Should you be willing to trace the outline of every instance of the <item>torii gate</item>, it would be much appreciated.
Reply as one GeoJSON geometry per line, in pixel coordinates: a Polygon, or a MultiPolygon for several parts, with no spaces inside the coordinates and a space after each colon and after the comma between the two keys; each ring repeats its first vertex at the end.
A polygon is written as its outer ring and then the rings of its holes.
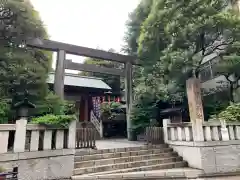
{"type": "Polygon", "coordinates": [[[102,73],[121,76],[125,78],[125,90],[126,106],[127,124],[128,140],[133,140],[133,135],[132,122],[130,118],[132,106],[132,65],[136,65],[138,64],[135,57],[131,56],[114,53],[95,49],[68,44],[49,40],[32,39],[34,40],[29,40],[26,44],[27,46],[46,50],[53,51],[57,52],[57,59],[55,76],[54,83],[54,91],[60,98],[64,99],[64,79],[65,69],[76,70],[81,71],[102,73]],[[94,65],[83,64],[75,63],[70,60],[66,60],[66,53],[70,54],[82,56],[95,58],[105,60],[113,61],[121,63],[124,63],[124,70],[116,69],[101,67],[94,65]]]}

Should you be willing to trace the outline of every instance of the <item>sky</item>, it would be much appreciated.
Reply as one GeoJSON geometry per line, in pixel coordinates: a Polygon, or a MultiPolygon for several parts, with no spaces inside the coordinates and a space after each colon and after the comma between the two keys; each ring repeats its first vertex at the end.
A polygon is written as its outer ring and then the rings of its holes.
{"type": "MultiPolygon", "coordinates": [[[[93,48],[99,48],[106,50],[113,48],[119,53],[123,44],[123,39],[125,30],[125,24],[128,18],[128,14],[134,10],[138,4],[140,0],[31,0],[31,1],[35,8],[39,13],[50,36],[51,40],[82,46],[93,48]]],[[[75,62],[83,62],[84,57],[75,56],[71,55],[67,55],[67,59],[71,59],[75,62]]],[[[55,61],[53,65],[54,67],[55,61]]]]}

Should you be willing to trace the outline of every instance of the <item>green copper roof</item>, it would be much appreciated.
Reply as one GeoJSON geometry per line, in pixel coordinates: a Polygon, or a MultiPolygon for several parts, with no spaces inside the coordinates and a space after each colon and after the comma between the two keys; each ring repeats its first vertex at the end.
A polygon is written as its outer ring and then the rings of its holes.
{"type": "MultiPolygon", "coordinates": [[[[81,76],[74,74],[69,74],[65,73],[64,84],[65,85],[79,87],[93,88],[102,89],[111,90],[111,88],[104,82],[99,78],[93,77],[81,76]]],[[[54,84],[54,78],[55,74],[54,73],[50,73],[48,78],[47,83],[52,84],[54,84]]]]}

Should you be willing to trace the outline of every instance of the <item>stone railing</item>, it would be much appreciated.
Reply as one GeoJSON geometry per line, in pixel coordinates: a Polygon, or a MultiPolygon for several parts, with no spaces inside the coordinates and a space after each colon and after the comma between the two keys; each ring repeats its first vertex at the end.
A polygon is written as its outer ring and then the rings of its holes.
{"type": "Polygon", "coordinates": [[[191,141],[193,140],[193,136],[192,127],[191,123],[170,123],[170,120],[166,119],[165,119],[163,123],[164,139],[165,142],[170,141],[191,141]]]}
{"type": "Polygon", "coordinates": [[[36,151],[58,149],[74,149],[76,141],[76,121],[72,121],[69,126],[69,128],[63,129],[52,128],[38,125],[34,124],[27,124],[27,120],[19,120],[14,124],[0,124],[0,153],[15,152],[13,153],[31,151],[36,151]]]}
{"type": "Polygon", "coordinates": [[[170,120],[166,119],[163,122],[164,140],[165,142],[172,141],[196,141],[194,137],[194,131],[198,131],[198,132],[202,137],[203,141],[223,141],[236,140],[240,140],[240,123],[236,122],[230,123],[223,123],[219,121],[213,122],[204,122],[201,127],[195,130],[193,128],[191,123],[170,123],[170,120]]]}
{"type": "Polygon", "coordinates": [[[236,140],[240,140],[240,123],[238,122],[229,122],[225,124],[226,123],[216,122],[206,122],[203,124],[203,128],[204,136],[205,141],[221,141],[236,140]]]}

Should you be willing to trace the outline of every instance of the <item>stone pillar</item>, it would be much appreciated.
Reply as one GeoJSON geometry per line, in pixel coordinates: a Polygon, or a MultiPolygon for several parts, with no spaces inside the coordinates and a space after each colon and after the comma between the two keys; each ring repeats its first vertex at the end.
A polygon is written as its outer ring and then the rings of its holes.
{"type": "Polygon", "coordinates": [[[68,149],[75,149],[76,145],[76,120],[75,120],[71,122],[69,126],[68,139],[68,149]]]}
{"type": "Polygon", "coordinates": [[[202,102],[201,89],[201,84],[199,79],[193,78],[191,78],[187,80],[187,93],[189,109],[189,112],[192,125],[193,135],[193,140],[196,141],[204,141],[203,126],[204,118],[202,102]]]}
{"type": "Polygon", "coordinates": [[[63,50],[59,50],[57,54],[57,58],[55,74],[54,85],[54,90],[57,95],[62,99],[64,99],[64,83],[65,69],[64,62],[66,55],[65,51],[63,50]]]}
{"type": "Polygon", "coordinates": [[[131,116],[132,104],[132,64],[129,62],[128,61],[125,65],[125,91],[126,107],[127,126],[127,133],[128,139],[129,141],[133,141],[135,137],[134,136],[132,126],[132,122],[130,116],[131,116]]]}
{"type": "Polygon", "coordinates": [[[169,120],[171,119],[163,119],[163,124],[164,138],[164,142],[167,143],[168,141],[168,133],[169,135],[168,130],[168,123],[169,125],[171,121],[169,120]]]}
{"type": "Polygon", "coordinates": [[[226,125],[226,121],[224,120],[220,120],[221,126],[221,130],[220,128],[221,132],[222,141],[229,141],[230,140],[229,135],[228,129],[227,129],[226,125]]]}
{"type": "Polygon", "coordinates": [[[8,150],[8,143],[9,135],[9,131],[1,131],[0,134],[0,145],[1,143],[0,148],[0,153],[6,153],[8,150]]]}
{"type": "Polygon", "coordinates": [[[34,131],[34,129],[31,133],[30,149],[30,151],[38,151],[39,143],[39,131],[38,130],[34,131]]]}
{"type": "Polygon", "coordinates": [[[26,134],[27,119],[23,118],[20,118],[22,119],[16,121],[16,129],[15,133],[14,146],[14,152],[24,152],[25,150],[26,134]]]}
{"type": "Polygon", "coordinates": [[[63,149],[64,135],[64,130],[57,130],[56,135],[56,149],[63,149]]]}
{"type": "Polygon", "coordinates": [[[46,150],[51,150],[52,136],[52,130],[46,130],[45,129],[44,134],[43,149],[46,150]]]}

